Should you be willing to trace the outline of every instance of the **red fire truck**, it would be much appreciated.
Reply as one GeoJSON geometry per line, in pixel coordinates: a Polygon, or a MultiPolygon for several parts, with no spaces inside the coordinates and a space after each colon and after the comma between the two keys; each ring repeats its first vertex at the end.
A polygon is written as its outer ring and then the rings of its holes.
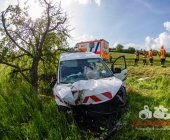
{"type": "Polygon", "coordinates": [[[94,40],[82,42],[77,43],[77,48],[81,48],[82,47],[86,48],[87,52],[92,52],[96,54],[101,56],[103,59],[103,60],[107,61],[109,58],[109,42],[105,41],[107,40],[101,39],[99,40],[94,40]]]}

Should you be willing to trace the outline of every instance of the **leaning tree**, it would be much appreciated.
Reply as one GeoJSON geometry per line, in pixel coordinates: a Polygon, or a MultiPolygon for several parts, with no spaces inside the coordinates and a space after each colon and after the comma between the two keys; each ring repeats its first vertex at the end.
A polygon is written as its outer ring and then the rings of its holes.
{"type": "MultiPolygon", "coordinates": [[[[33,90],[37,95],[38,91],[38,68],[41,61],[47,61],[55,55],[59,48],[63,48],[67,43],[67,38],[70,37],[69,32],[70,32],[69,27],[68,21],[69,19],[67,14],[61,7],[61,3],[55,3],[51,0],[38,0],[35,2],[38,2],[40,7],[42,8],[42,12],[41,17],[34,20],[29,16],[28,12],[29,8],[26,2],[24,8],[18,1],[18,5],[9,5],[7,9],[1,12],[1,17],[0,22],[1,20],[0,31],[1,35],[0,40],[0,63],[13,67],[15,71],[20,73],[25,80],[32,85],[33,90]],[[26,64],[23,60],[28,60],[31,64],[26,64]]],[[[35,11],[36,13],[36,8],[35,11]]]]}

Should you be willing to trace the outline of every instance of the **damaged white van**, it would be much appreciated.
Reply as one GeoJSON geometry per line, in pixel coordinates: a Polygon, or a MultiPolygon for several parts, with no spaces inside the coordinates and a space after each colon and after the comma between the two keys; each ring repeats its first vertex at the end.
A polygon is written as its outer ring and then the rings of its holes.
{"type": "Polygon", "coordinates": [[[62,53],[60,56],[58,65],[57,76],[56,81],[52,82],[51,87],[53,88],[53,92],[56,102],[60,109],[70,111],[73,116],[78,127],[81,132],[91,132],[97,136],[100,137],[103,130],[107,130],[107,136],[115,131],[120,117],[122,113],[122,109],[126,107],[127,97],[125,82],[127,75],[126,63],[125,56],[121,56],[116,59],[113,63],[110,69],[100,56],[90,52],[69,52],[67,53],[62,53]]]}

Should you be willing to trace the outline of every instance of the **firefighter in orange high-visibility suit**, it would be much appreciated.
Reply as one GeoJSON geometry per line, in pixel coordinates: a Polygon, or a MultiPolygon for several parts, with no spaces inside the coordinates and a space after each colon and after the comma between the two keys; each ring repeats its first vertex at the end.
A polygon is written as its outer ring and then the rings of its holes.
{"type": "Polygon", "coordinates": [[[134,66],[137,66],[138,60],[139,62],[139,55],[140,55],[138,50],[136,50],[134,54],[135,55],[134,58],[135,61],[134,66]]]}
{"type": "Polygon", "coordinates": [[[165,63],[165,59],[166,49],[165,51],[164,46],[161,46],[161,49],[159,51],[159,55],[162,68],[163,67],[165,63]]]}
{"type": "Polygon", "coordinates": [[[143,61],[143,65],[147,65],[146,64],[147,53],[144,49],[142,56],[143,61]]]}
{"type": "Polygon", "coordinates": [[[148,55],[150,62],[151,67],[153,64],[153,58],[154,52],[151,48],[148,53],[148,55]]]}

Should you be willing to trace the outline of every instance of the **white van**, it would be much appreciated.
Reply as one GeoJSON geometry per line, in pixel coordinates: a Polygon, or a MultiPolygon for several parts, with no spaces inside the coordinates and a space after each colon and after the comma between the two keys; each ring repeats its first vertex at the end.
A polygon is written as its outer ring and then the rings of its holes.
{"type": "Polygon", "coordinates": [[[113,63],[110,69],[108,66],[99,55],[97,55],[91,52],[70,52],[66,53],[61,53],[58,64],[57,77],[55,81],[51,85],[56,102],[60,109],[66,110],[70,110],[74,118],[77,123],[79,129],[84,132],[88,129],[95,133],[100,135],[101,133],[100,127],[105,128],[105,130],[108,130],[108,134],[115,130],[116,123],[112,120],[116,120],[117,116],[121,116],[120,110],[125,107],[127,100],[126,101],[127,96],[125,83],[127,75],[126,63],[125,56],[121,56],[116,59],[113,63]]]}

